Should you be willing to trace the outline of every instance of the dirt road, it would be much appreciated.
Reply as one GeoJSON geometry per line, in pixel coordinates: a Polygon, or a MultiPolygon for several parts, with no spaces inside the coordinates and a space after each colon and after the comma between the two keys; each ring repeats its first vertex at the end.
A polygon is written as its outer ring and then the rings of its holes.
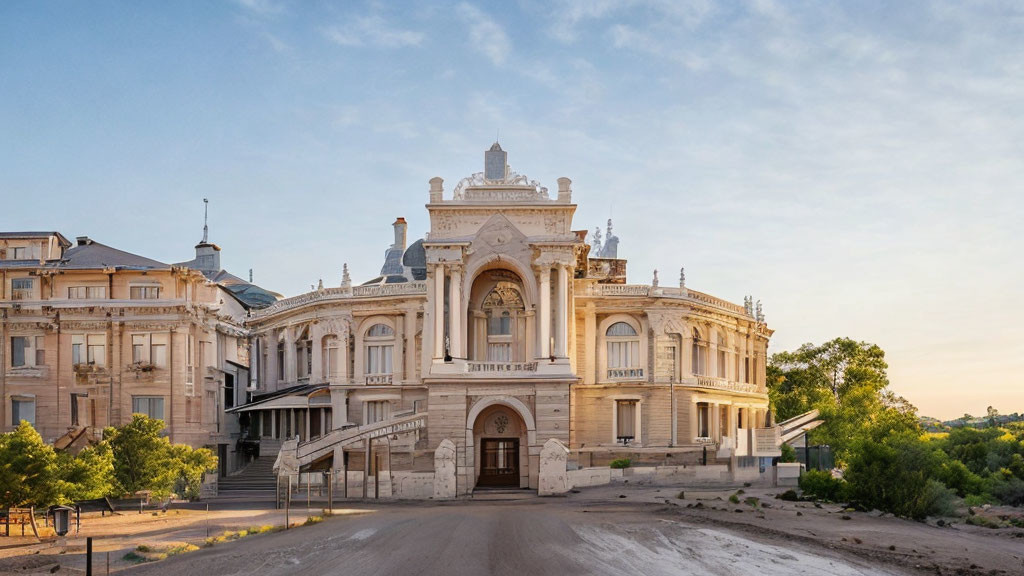
{"type": "Polygon", "coordinates": [[[322,523],[277,534],[257,536],[129,570],[130,574],[189,575],[248,575],[303,574],[387,575],[391,574],[444,575],[522,574],[564,576],[579,574],[612,575],[754,575],[763,576],[803,574],[848,576],[905,573],[818,547],[806,549],[803,544],[766,543],[732,532],[686,523],[669,513],[659,513],[655,504],[639,502],[586,503],[567,499],[545,499],[532,501],[455,503],[446,505],[380,506],[369,514],[328,519],[322,523]]]}

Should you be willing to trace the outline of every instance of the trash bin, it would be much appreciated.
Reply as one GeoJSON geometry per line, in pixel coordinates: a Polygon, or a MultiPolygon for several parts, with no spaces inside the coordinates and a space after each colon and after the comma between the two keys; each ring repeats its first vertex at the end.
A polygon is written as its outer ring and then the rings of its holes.
{"type": "Polygon", "coordinates": [[[54,506],[49,509],[49,513],[53,515],[53,523],[56,534],[61,537],[65,536],[70,531],[70,522],[71,514],[75,509],[67,506],[54,506]]]}

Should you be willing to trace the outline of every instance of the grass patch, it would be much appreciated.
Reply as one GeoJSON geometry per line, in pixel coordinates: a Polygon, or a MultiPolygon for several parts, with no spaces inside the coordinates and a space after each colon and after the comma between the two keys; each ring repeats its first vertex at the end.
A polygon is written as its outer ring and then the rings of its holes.
{"type": "MultiPolygon", "coordinates": [[[[284,528],[271,525],[263,525],[261,526],[252,526],[246,529],[235,531],[226,531],[217,536],[206,538],[204,546],[209,547],[219,543],[234,541],[246,537],[271,532],[276,532],[284,528]]],[[[322,521],[322,517],[312,517],[306,521],[310,524],[322,521]],[[311,518],[319,518],[315,522],[309,522],[311,518]]]]}
{"type": "Polygon", "coordinates": [[[759,498],[755,497],[747,497],[744,501],[744,503],[754,508],[758,508],[760,504],[759,498]]]}
{"type": "Polygon", "coordinates": [[[303,525],[311,525],[319,523],[323,521],[323,516],[309,516],[306,520],[303,525]]]}
{"type": "Polygon", "coordinates": [[[737,494],[733,494],[729,496],[729,502],[734,504],[738,504],[740,501],[739,495],[737,494]]]}
{"type": "Polygon", "coordinates": [[[967,517],[965,522],[970,525],[979,526],[992,529],[996,529],[1001,527],[1001,523],[998,521],[988,517],[977,515],[967,517]]]}

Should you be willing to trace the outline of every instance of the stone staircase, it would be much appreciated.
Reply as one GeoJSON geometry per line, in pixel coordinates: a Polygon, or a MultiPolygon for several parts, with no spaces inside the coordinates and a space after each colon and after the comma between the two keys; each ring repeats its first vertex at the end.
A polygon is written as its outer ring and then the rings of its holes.
{"type": "Polygon", "coordinates": [[[274,474],[273,467],[281,445],[281,440],[264,438],[260,444],[260,456],[244,468],[237,472],[225,478],[219,480],[218,492],[255,492],[276,491],[276,478],[274,474]]]}

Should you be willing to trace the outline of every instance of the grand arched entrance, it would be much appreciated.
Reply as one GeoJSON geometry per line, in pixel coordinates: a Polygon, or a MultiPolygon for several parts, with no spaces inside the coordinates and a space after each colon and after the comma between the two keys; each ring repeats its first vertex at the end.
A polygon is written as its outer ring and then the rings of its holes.
{"type": "Polygon", "coordinates": [[[529,446],[535,435],[532,418],[526,406],[514,398],[481,400],[472,412],[467,428],[468,444],[472,446],[473,462],[473,486],[480,488],[530,488],[530,469],[529,446]],[[521,410],[525,412],[526,418],[522,415],[521,410]]]}

